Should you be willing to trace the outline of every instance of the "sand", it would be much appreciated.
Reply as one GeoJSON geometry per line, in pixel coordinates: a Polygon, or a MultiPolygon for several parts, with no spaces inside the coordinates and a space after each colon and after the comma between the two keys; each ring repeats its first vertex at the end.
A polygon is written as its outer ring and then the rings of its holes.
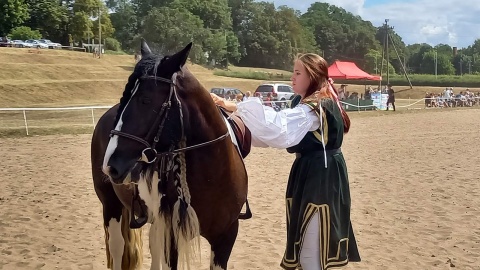
{"type": "MultiPolygon", "coordinates": [[[[353,117],[351,133],[345,138],[343,149],[349,170],[352,201],[352,220],[363,262],[351,264],[344,269],[451,269],[480,269],[480,178],[478,169],[480,145],[480,109],[469,109],[398,114],[376,117],[353,117]]],[[[0,139],[1,162],[0,193],[0,269],[105,269],[105,252],[100,204],[93,189],[90,168],[90,134],[0,139]]],[[[230,260],[229,269],[278,269],[284,249],[285,230],[284,192],[290,167],[294,157],[281,150],[255,148],[246,159],[247,169],[250,177],[249,198],[254,217],[241,222],[239,235],[230,260]]],[[[202,241],[202,262],[194,269],[208,269],[209,253],[206,241],[202,241]]],[[[145,258],[144,269],[149,269],[148,237],[145,231],[145,258]]]]}

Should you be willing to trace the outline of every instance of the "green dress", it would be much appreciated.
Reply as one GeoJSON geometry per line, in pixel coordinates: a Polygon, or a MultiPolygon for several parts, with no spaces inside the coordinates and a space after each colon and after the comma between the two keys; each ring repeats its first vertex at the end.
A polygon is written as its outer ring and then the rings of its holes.
{"type": "MultiPolygon", "coordinates": [[[[308,133],[299,144],[286,150],[290,153],[297,153],[297,157],[291,169],[286,194],[287,244],[285,253],[280,266],[286,269],[301,269],[299,258],[300,251],[302,247],[304,234],[311,218],[318,212],[320,219],[320,252],[321,270],[344,266],[350,261],[359,262],[360,258],[350,219],[350,207],[351,203],[346,163],[340,149],[343,139],[343,122],[340,109],[331,99],[325,99],[321,102],[324,113],[320,114],[315,103],[306,103],[311,107],[316,109],[317,114],[322,117],[324,141],[326,152],[324,154],[320,130],[322,126],[316,131],[308,133]],[[325,154],[327,155],[327,168],[325,168],[325,154]]],[[[293,108],[301,101],[298,95],[292,102],[293,108]]]]}

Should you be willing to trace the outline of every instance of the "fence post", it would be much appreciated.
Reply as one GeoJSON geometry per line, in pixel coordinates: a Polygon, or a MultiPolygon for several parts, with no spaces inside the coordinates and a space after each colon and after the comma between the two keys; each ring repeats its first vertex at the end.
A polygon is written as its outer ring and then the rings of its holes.
{"type": "Polygon", "coordinates": [[[360,109],[359,100],[361,99],[357,98],[357,108],[359,113],[360,113],[360,109]]]}
{"type": "Polygon", "coordinates": [[[94,110],[95,109],[91,108],[92,123],[94,130],[95,128],[95,121],[94,114],[94,110]]]}
{"type": "Polygon", "coordinates": [[[26,116],[26,112],[24,109],[23,112],[24,122],[26,130],[26,134],[27,136],[29,135],[28,128],[27,120],[26,116]]]}

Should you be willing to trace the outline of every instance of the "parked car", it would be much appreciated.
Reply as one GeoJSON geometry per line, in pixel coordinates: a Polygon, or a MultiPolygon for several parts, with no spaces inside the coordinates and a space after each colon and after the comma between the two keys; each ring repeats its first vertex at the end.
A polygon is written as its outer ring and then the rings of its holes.
{"type": "Polygon", "coordinates": [[[265,101],[267,101],[270,92],[270,99],[273,101],[282,101],[275,104],[283,108],[290,106],[287,101],[292,100],[295,95],[293,89],[290,85],[286,84],[278,83],[269,83],[263,84],[258,86],[253,96],[259,96],[265,101]]]}
{"type": "Polygon", "coordinates": [[[7,37],[0,37],[0,47],[9,47],[13,46],[11,44],[10,38],[9,40],[7,37]]]}
{"type": "Polygon", "coordinates": [[[60,43],[56,43],[51,41],[47,39],[40,39],[38,40],[41,44],[42,43],[47,45],[49,49],[61,49],[62,45],[60,43]]]}
{"type": "Polygon", "coordinates": [[[210,92],[215,94],[220,97],[232,100],[234,100],[238,94],[242,94],[243,95],[242,91],[236,88],[225,88],[219,87],[217,88],[212,88],[210,92]]]}
{"type": "Polygon", "coordinates": [[[48,48],[48,45],[44,43],[39,42],[38,40],[30,39],[28,40],[26,40],[25,43],[27,43],[32,46],[30,47],[37,48],[43,48],[41,49],[46,48],[44,49],[48,48]]]}
{"type": "Polygon", "coordinates": [[[14,40],[11,42],[12,46],[12,47],[21,48],[31,48],[32,46],[32,44],[30,43],[26,43],[22,40],[14,40]]]}

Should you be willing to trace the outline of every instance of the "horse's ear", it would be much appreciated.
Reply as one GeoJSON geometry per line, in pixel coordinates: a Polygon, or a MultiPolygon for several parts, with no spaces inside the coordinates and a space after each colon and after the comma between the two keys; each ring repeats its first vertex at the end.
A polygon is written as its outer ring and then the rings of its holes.
{"type": "Polygon", "coordinates": [[[145,39],[142,38],[141,41],[141,53],[142,57],[146,56],[152,53],[147,43],[146,43],[145,39]]]}
{"type": "Polygon", "coordinates": [[[179,68],[179,71],[184,66],[188,58],[188,56],[193,44],[191,41],[186,47],[171,57],[175,62],[175,66],[179,68]]]}

